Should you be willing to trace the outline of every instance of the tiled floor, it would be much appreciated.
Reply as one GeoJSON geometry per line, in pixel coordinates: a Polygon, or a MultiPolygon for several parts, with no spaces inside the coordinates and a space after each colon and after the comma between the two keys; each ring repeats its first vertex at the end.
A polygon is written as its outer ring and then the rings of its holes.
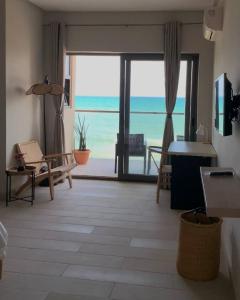
{"type": "Polygon", "coordinates": [[[175,266],[177,250],[177,241],[179,213],[169,209],[169,192],[163,191],[161,195],[160,206],[155,205],[155,185],[146,184],[94,181],[74,180],[73,189],[69,190],[66,183],[56,187],[56,196],[54,201],[49,201],[48,188],[38,188],[36,192],[37,198],[32,208],[24,202],[12,203],[9,208],[0,207],[0,219],[7,228],[9,233],[9,244],[3,279],[0,283],[0,300],[6,300],[120,300],[211,300],[234,300],[232,288],[228,280],[221,274],[218,279],[210,282],[199,283],[183,279],[177,274],[175,266]]]}

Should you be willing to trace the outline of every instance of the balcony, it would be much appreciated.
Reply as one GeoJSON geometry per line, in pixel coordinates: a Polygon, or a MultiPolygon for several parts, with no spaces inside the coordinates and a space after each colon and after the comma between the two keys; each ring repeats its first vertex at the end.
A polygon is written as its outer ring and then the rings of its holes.
{"type": "MultiPolygon", "coordinates": [[[[89,126],[87,134],[87,148],[91,149],[90,159],[86,165],[80,165],[75,168],[73,172],[73,176],[90,177],[117,178],[117,171],[115,174],[115,145],[117,141],[117,135],[119,131],[119,110],[83,110],[75,109],[75,120],[79,114],[81,118],[85,117],[85,123],[89,126]]],[[[160,155],[156,153],[151,157],[148,151],[148,146],[161,146],[166,115],[166,112],[138,111],[132,111],[130,114],[130,133],[144,133],[144,140],[147,148],[146,161],[146,169],[144,173],[144,161],[143,157],[129,157],[128,162],[129,167],[128,174],[149,175],[157,175],[157,167],[160,161],[160,155]]],[[[173,121],[175,129],[175,136],[182,136],[184,132],[184,113],[176,112],[173,115],[173,121]]],[[[75,148],[78,142],[76,139],[75,144],[75,148]]]]}

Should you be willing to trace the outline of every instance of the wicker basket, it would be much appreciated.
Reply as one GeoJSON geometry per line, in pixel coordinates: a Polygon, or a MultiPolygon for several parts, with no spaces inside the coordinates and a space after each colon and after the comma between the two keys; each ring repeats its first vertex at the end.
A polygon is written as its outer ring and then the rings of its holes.
{"type": "Polygon", "coordinates": [[[219,269],[220,257],[221,226],[222,220],[219,218],[209,218],[202,214],[196,214],[191,211],[181,215],[181,219],[179,241],[179,245],[177,263],[177,269],[179,274],[188,279],[199,281],[204,281],[211,280],[217,277],[219,269]]]}

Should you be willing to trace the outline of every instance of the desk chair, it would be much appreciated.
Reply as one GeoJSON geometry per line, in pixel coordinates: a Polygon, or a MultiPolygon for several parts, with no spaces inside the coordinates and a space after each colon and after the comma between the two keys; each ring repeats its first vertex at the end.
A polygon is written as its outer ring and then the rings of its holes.
{"type": "Polygon", "coordinates": [[[147,174],[149,175],[151,167],[151,161],[152,159],[157,169],[159,169],[158,163],[156,161],[153,155],[153,153],[156,153],[161,155],[162,151],[162,147],[160,146],[148,146],[148,159],[147,170],[147,174]]]}
{"type": "Polygon", "coordinates": [[[149,146],[148,149],[148,166],[147,173],[149,174],[151,166],[151,159],[153,159],[153,161],[158,171],[157,188],[156,202],[159,203],[160,189],[170,189],[171,185],[171,178],[172,168],[170,164],[164,164],[165,159],[168,154],[168,153],[163,151],[162,147],[158,146],[149,146]],[[157,163],[154,158],[153,153],[157,153],[161,155],[159,167],[157,163]]]}
{"type": "MultiPolygon", "coordinates": [[[[152,159],[157,169],[159,169],[158,164],[155,159],[153,155],[153,153],[161,154],[162,152],[162,147],[160,146],[148,146],[148,157],[147,170],[147,174],[149,175],[151,167],[151,161],[152,159]]],[[[177,141],[184,141],[185,139],[186,138],[182,135],[177,135],[176,138],[177,141]]]]}
{"type": "Polygon", "coordinates": [[[170,189],[171,187],[171,180],[172,166],[167,164],[166,166],[164,163],[165,159],[168,155],[168,153],[163,151],[161,151],[161,154],[160,165],[158,169],[157,189],[156,200],[157,204],[159,204],[160,189],[170,189]]]}
{"type": "MultiPolygon", "coordinates": [[[[143,170],[145,175],[146,171],[146,159],[147,147],[144,141],[144,134],[129,134],[128,145],[128,156],[139,157],[143,157],[144,159],[144,168],[143,170]]],[[[117,134],[117,142],[115,145],[115,174],[117,171],[117,158],[119,155],[119,134],[117,134]]]]}

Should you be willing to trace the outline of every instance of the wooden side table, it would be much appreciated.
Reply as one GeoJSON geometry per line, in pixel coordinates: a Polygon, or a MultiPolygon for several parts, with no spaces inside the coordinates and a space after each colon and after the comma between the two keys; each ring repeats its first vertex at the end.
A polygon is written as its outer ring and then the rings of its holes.
{"type": "Polygon", "coordinates": [[[25,170],[21,171],[19,171],[15,168],[6,169],[6,174],[7,178],[6,183],[6,206],[8,207],[9,202],[17,201],[18,200],[22,200],[28,202],[30,202],[32,206],[35,198],[35,172],[36,168],[34,167],[27,167],[25,170]],[[18,196],[12,193],[11,188],[12,190],[12,177],[15,176],[27,176],[31,177],[32,182],[31,187],[31,192],[29,195],[23,196],[18,196]]]}

